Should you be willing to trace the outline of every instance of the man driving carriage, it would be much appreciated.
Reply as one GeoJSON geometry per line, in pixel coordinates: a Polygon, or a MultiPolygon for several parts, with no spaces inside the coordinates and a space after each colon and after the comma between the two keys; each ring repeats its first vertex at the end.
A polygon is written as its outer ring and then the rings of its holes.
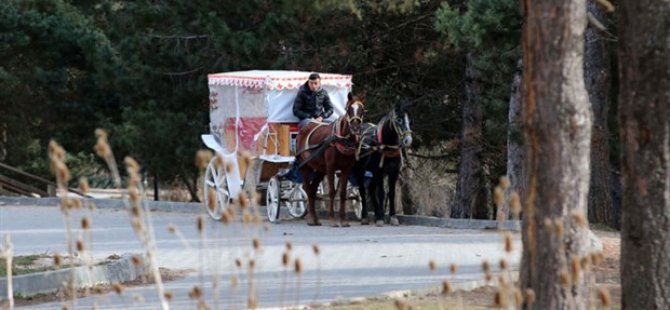
{"type": "Polygon", "coordinates": [[[324,122],[330,122],[334,121],[333,114],[333,107],[327,91],[321,87],[321,79],[318,73],[313,73],[309,75],[308,81],[300,87],[297,95],[294,101],[293,108],[293,113],[300,121],[298,125],[300,129],[302,128],[311,121],[324,122]]]}

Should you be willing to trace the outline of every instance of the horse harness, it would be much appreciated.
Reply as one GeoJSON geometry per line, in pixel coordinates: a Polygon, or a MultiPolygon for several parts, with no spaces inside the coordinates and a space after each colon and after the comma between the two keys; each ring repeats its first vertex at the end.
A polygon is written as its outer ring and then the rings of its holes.
{"type": "MultiPolygon", "coordinates": [[[[299,167],[301,167],[313,159],[319,156],[328,146],[332,146],[336,147],[338,151],[345,155],[350,156],[357,154],[356,149],[356,143],[350,140],[351,132],[347,133],[347,135],[342,135],[341,121],[338,119],[332,128],[331,135],[319,144],[309,145],[309,141],[312,135],[318,128],[328,124],[324,123],[320,123],[311,130],[307,136],[304,147],[301,151],[296,154],[298,158],[303,152],[319,148],[318,150],[310,155],[305,161],[301,162],[299,167]]],[[[362,124],[363,120],[361,116],[355,115],[352,117],[345,113],[347,123],[350,124],[355,120],[359,120],[362,124]]],[[[362,101],[356,101],[351,104],[351,106],[356,105],[363,106],[362,101]]]]}
{"type": "Polygon", "coordinates": [[[380,160],[379,167],[383,167],[385,157],[393,158],[401,156],[401,166],[403,165],[403,161],[400,143],[393,145],[387,145],[383,143],[383,128],[386,121],[390,122],[393,130],[394,130],[398,137],[398,142],[407,135],[411,134],[411,130],[401,131],[398,127],[395,121],[396,114],[395,111],[391,111],[390,115],[381,119],[378,125],[369,126],[361,135],[366,138],[366,134],[370,134],[376,137],[376,144],[366,144],[364,137],[360,142],[356,154],[356,159],[368,156],[377,151],[382,155],[380,160]],[[361,155],[361,150],[366,149],[366,152],[361,155]],[[376,129],[376,135],[374,132],[376,129]]]}

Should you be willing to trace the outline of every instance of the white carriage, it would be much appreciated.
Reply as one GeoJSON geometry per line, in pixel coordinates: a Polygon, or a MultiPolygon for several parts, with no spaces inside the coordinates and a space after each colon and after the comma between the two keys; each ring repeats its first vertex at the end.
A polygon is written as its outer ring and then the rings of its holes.
{"type": "MultiPolygon", "coordinates": [[[[302,217],[307,213],[306,202],[307,196],[301,185],[286,177],[282,172],[286,171],[295,159],[297,128],[298,119],[292,114],[292,106],[300,86],[306,82],[310,73],[298,71],[281,71],[253,70],[212,74],[208,75],[208,80],[210,95],[210,134],[202,134],[202,142],[222,158],[225,165],[217,164],[215,156],[210,162],[205,171],[203,196],[205,206],[217,206],[214,208],[206,207],[211,217],[217,220],[221,218],[225,209],[245,191],[251,193],[258,190],[265,194],[265,200],[269,221],[274,222],[279,220],[280,207],[288,207],[289,214],[294,217],[302,217]],[[215,192],[216,204],[210,204],[210,190],[215,192]]],[[[327,90],[334,107],[334,114],[338,116],[343,114],[348,94],[351,90],[352,84],[350,75],[320,73],[322,86],[327,90]]],[[[357,215],[360,216],[360,200],[354,191],[351,195],[357,215]]]]}

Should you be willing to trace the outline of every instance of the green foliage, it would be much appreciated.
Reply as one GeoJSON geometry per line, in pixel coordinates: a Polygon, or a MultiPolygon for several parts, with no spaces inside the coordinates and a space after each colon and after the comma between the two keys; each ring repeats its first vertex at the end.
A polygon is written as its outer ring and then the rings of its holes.
{"type": "Polygon", "coordinates": [[[93,143],[82,138],[84,133],[93,131],[96,120],[114,116],[114,108],[108,105],[107,95],[110,91],[108,81],[114,74],[119,64],[114,51],[102,31],[93,26],[90,21],[75,8],[63,1],[53,0],[49,1],[6,1],[0,4],[0,57],[3,61],[0,73],[0,93],[3,103],[0,109],[0,122],[7,127],[7,134],[11,141],[7,146],[8,156],[7,161],[22,167],[40,167],[36,172],[45,176],[45,152],[35,159],[33,151],[35,139],[44,149],[50,138],[55,138],[69,149],[80,149],[93,143]]]}
{"type": "MultiPolygon", "coordinates": [[[[49,258],[45,255],[26,255],[24,256],[16,256],[12,258],[12,275],[19,275],[53,270],[57,269],[54,267],[44,267],[30,268],[31,265],[37,260],[41,258],[49,258]]],[[[0,258],[0,277],[7,277],[7,263],[5,258],[0,258]]]]}
{"type": "MultiPolygon", "coordinates": [[[[91,167],[76,171],[72,176],[87,175],[91,181],[99,178],[99,160],[88,157],[95,142],[93,132],[98,127],[106,129],[118,163],[127,155],[135,157],[150,175],[156,174],[166,182],[178,177],[194,181],[197,176],[193,162],[195,151],[202,147],[199,136],[209,131],[207,73],[255,69],[297,70],[348,73],[354,76],[354,92],[367,91],[367,119],[376,121],[401,99],[413,100],[412,117],[416,148],[442,146],[459,135],[460,109],[464,67],[462,50],[476,43],[481,55],[478,65],[487,72],[486,87],[497,90],[486,94],[487,105],[493,113],[506,114],[505,92],[509,92],[507,65],[518,57],[516,29],[509,15],[482,17],[483,11],[469,16],[452,13],[435,1],[399,0],[377,1],[320,1],[308,2],[292,0],[212,1],[187,2],[174,0],[153,1],[103,0],[94,2],[62,0],[7,0],[0,3],[0,94],[4,103],[0,106],[0,125],[6,125],[8,134],[6,162],[48,177],[45,149],[49,139],[54,138],[73,154],[71,164],[91,167]],[[464,26],[459,40],[454,25],[447,28],[443,15],[450,15],[448,22],[463,17],[464,26]],[[435,25],[446,34],[454,33],[454,40],[443,40],[435,25]]],[[[508,6],[480,1],[481,10],[507,12],[508,6]]],[[[493,120],[486,127],[504,137],[504,126],[493,120]]]]}
{"type": "Polygon", "coordinates": [[[484,106],[484,139],[483,144],[485,148],[484,158],[493,168],[491,175],[496,176],[505,174],[508,106],[512,81],[517,62],[521,56],[520,47],[522,18],[518,1],[510,0],[469,0],[464,6],[455,7],[444,1],[437,11],[435,26],[437,30],[444,34],[446,40],[457,48],[473,54],[474,61],[473,65],[481,75],[480,82],[483,90],[480,98],[475,98],[476,102],[484,106]]]}
{"type": "Polygon", "coordinates": [[[449,41],[462,49],[484,49],[492,47],[496,47],[502,50],[510,50],[520,45],[521,15],[518,1],[500,0],[472,0],[467,2],[467,6],[460,10],[451,7],[448,2],[443,2],[441,7],[436,13],[436,30],[446,34],[449,41]]]}

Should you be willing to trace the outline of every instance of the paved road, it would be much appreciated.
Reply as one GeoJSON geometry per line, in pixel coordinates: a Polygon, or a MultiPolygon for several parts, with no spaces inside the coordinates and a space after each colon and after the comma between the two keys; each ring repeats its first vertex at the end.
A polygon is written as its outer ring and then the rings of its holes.
{"type": "MultiPolygon", "coordinates": [[[[196,214],[152,212],[158,250],[157,257],[158,266],[174,270],[193,269],[186,277],[166,283],[166,290],[173,293],[174,297],[170,304],[175,309],[196,308],[195,301],[188,298],[188,292],[196,285],[203,288],[206,304],[223,309],[238,309],[246,306],[250,279],[254,282],[259,307],[267,308],[328,302],[340,299],[378,295],[385,292],[438,286],[446,276],[453,281],[482,280],[481,261],[486,258],[494,267],[501,258],[506,258],[516,269],[520,255],[520,239],[515,235],[515,251],[507,255],[503,250],[502,236],[495,232],[415,226],[383,227],[353,225],[349,228],[309,227],[302,221],[285,221],[278,225],[246,226],[241,223],[227,225],[207,219],[202,239],[196,227],[196,214]],[[292,269],[282,266],[282,255],[285,251],[287,242],[292,243],[291,258],[301,258],[304,271],[298,276],[292,269]],[[252,276],[248,276],[247,268],[237,269],[234,261],[239,258],[246,265],[251,258],[257,263],[252,276]],[[457,264],[459,272],[453,277],[448,270],[451,263],[457,264]],[[183,235],[183,239],[167,231],[171,224],[183,235]],[[260,250],[253,250],[252,238],[258,238],[261,242],[260,250]],[[239,278],[237,288],[231,288],[230,280],[233,275],[239,278]],[[322,252],[317,257],[312,250],[312,244],[318,244],[322,252]],[[430,259],[436,261],[437,269],[431,272],[428,267],[430,259]],[[215,282],[220,283],[217,298],[213,288],[215,282]]],[[[63,216],[57,207],[0,206],[0,235],[11,233],[16,255],[40,253],[67,253],[63,216]]],[[[100,210],[92,214],[92,243],[89,244],[98,259],[112,254],[143,253],[143,248],[131,228],[128,212],[121,210],[100,210]]],[[[77,301],[78,308],[89,308],[96,304],[99,309],[116,309],[121,308],[158,309],[155,285],[127,288],[121,296],[113,293],[82,298],[77,301]]],[[[86,212],[80,211],[72,216],[76,235],[81,233],[79,222],[86,212]]],[[[31,309],[60,308],[60,302],[27,307],[31,309]]]]}

